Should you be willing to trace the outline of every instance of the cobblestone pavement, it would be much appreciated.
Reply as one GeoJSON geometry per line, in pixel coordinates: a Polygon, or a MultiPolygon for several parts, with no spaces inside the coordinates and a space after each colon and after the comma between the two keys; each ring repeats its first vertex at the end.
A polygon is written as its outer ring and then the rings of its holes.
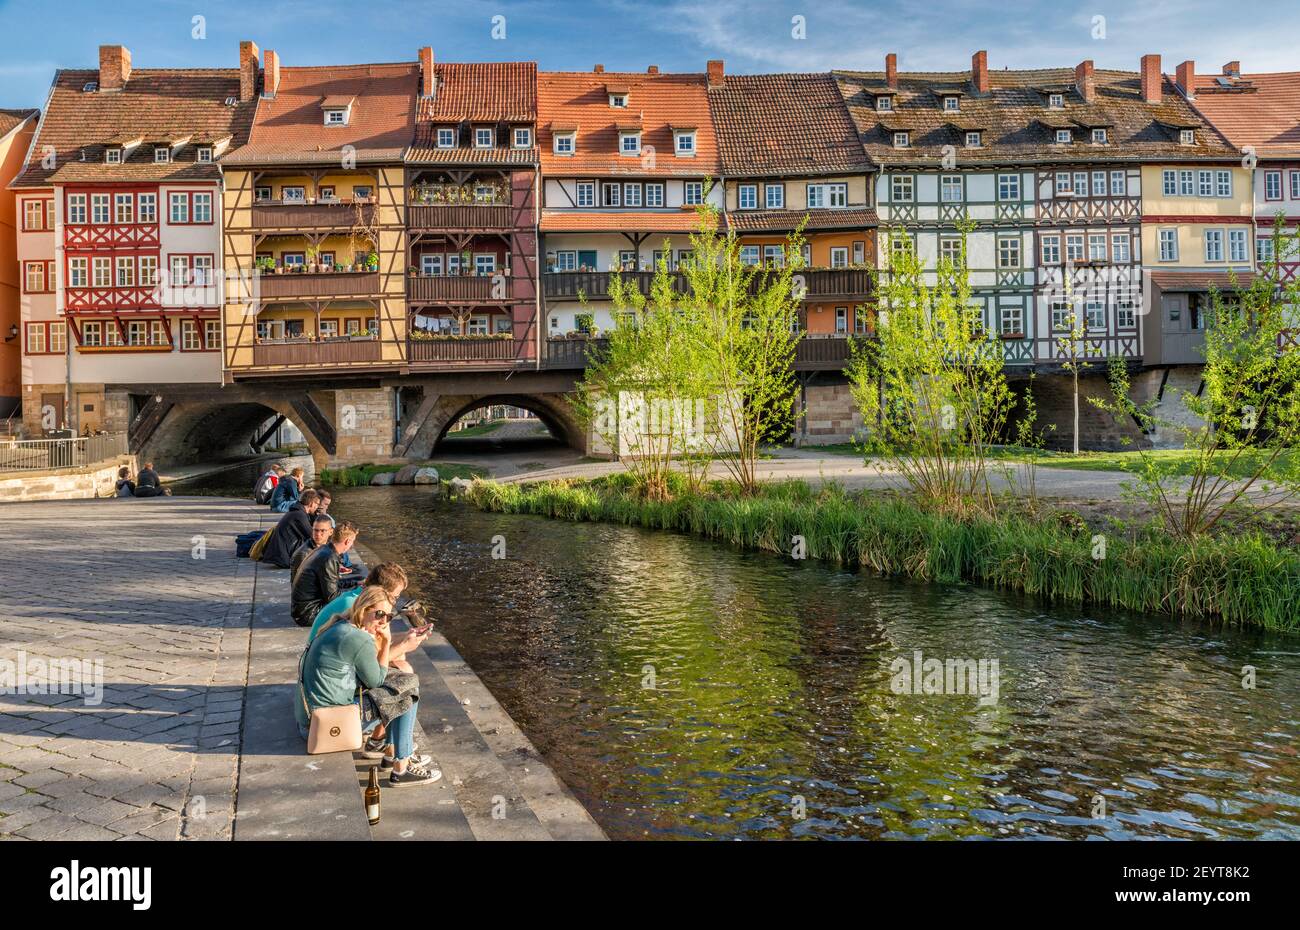
{"type": "Polygon", "coordinates": [[[211,498],[161,498],[157,499],[48,502],[0,506],[0,552],[7,554],[0,580],[0,840],[230,839],[248,659],[254,565],[234,557],[233,535],[258,527],[266,515],[249,503],[211,498]],[[90,693],[33,693],[21,681],[60,677],[88,684],[90,693]],[[60,675],[42,676],[38,663],[56,661],[60,675]],[[97,663],[102,663],[102,700],[94,695],[97,663]]]}

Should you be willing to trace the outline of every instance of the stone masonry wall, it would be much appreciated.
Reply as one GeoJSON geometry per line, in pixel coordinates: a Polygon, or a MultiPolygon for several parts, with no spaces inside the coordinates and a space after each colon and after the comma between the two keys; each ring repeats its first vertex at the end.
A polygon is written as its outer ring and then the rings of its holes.
{"type": "Polygon", "coordinates": [[[805,415],[796,437],[798,445],[816,445],[848,441],[861,431],[863,424],[861,415],[851,395],[849,384],[813,385],[805,389],[805,415]]]}
{"type": "Polygon", "coordinates": [[[113,498],[119,468],[125,464],[134,474],[137,470],[136,458],[129,455],[92,467],[33,471],[20,474],[10,473],[0,476],[0,502],[102,498],[113,498]]]}
{"type": "Polygon", "coordinates": [[[335,391],[334,420],[337,437],[335,454],[330,460],[331,465],[350,465],[376,461],[389,458],[393,455],[394,435],[396,426],[392,388],[341,390],[335,391]]]}

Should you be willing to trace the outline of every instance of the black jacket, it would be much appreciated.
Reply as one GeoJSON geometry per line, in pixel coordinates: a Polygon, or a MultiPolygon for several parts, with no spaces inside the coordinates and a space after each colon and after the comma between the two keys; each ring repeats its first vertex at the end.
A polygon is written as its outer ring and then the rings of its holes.
{"type": "Polygon", "coordinates": [[[332,544],[328,543],[311,552],[302,564],[293,585],[291,602],[293,619],[300,625],[309,626],[321,608],[336,596],[339,590],[341,555],[332,544]]]}
{"type": "Polygon", "coordinates": [[[303,509],[300,504],[295,504],[278,522],[273,533],[264,550],[262,561],[283,568],[289,568],[294,551],[311,537],[312,516],[303,509]]]}
{"type": "Polygon", "coordinates": [[[140,471],[137,476],[137,486],[142,487],[161,488],[160,480],[157,474],[153,469],[145,468],[140,471]]]}

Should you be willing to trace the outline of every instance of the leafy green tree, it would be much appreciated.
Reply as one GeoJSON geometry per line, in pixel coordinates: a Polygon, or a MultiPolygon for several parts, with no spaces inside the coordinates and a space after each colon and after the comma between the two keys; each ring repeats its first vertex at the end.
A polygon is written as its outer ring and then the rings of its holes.
{"type": "Polygon", "coordinates": [[[1192,456],[1190,472],[1145,449],[1138,449],[1135,493],[1155,507],[1169,532],[1185,539],[1207,533],[1226,521],[1253,521],[1300,492],[1300,458],[1295,454],[1300,437],[1300,347],[1297,343],[1300,284],[1281,275],[1279,260],[1298,251],[1297,236],[1286,233],[1280,222],[1274,227],[1274,254],[1251,283],[1243,287],[1234,279],[1231,292],[1211,291],[1205,336],[1204,388],[1200,393],[1182,392],[1179,399],[1191,415],[1190,424],[1159,415],[1155,399],[1141,404],[1132,399],[1127,369],[1120,360],[1112,360],[1109,372],[1114,401],[1092,399],[1099,408],[1136,419],[1146,432],[1179,435],[1192,456]]]}
{"type": "MultiPolygon", "coordinates": [[[[867,427],[866,451],[878,455],[901,475],[920,502],[947,512],[964,513],[974,506],[993,509],[994,500],[988,478],[990,449],[1000,436],[1013,402],[1006,382],[1002,347],[997,335],[985,329],[980,308],[974,303],[966,263],[966,239],[974,224],[963,221],[958,259],[940,258],[932,285],[912,248],[891,248],[891,264],[878,289],[877,342],[854,348],[848,371],[852,393],[867,427]]],[[[905,232],[891,231],[891,245],[905,232]]]]}

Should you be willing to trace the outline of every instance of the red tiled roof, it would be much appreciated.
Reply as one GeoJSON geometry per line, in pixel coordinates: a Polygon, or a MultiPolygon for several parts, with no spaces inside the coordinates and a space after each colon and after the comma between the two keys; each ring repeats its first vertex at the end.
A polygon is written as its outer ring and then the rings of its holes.
{"type": "Polygon", "coordinates": [[[226,99],[239,97],[239,72],[235,69],[134,69],[124,88],[117,92],[86,91],[82,88],[99,80],[96,70],[61,70],[56,73],[47,108],[28,163],[12,187],[44,186],[52,183],[186,180],[219,178],[217,165],[196,162],[197,139],[231,136],[233,146],[246,140],[255,107],[253,101],[227,106],[226,99]],[[167,164],[154,164],[152,147],[144,144],[132,151],[121,165],[104,163],[105,142],[123,134],[141,137],[146,142],[193,136],[167,164]],[[45,145],[56,150],[55,168],[47,169],[41,165],[45,145]]]}
{"type": "Polygon", "coordinates": [[[0,138],[4,137],[32,116],[39,114],[39,109],[0,109],[0,138]]]}
{"type": "Polygon", "coordinates": [[[783,232],[795,230],[807,216],[806,230],[858,229],[875,227],[879,224],[876,212],[870,209],[816,209],[801,213],[795,210],[763,211],[736,210],[728,213],[727,220],[728,226],[740,233],[751,232],[776,231],[783,232]]]}
{"type": "Polygon", "coordinates": [[[810,74],[728,75],[722,84],[707,91],[723,169],[729,176],[764,176],[798,172],[803,174],[872,170],[833,75],[827,73],[810,74]]]}
{"type": "Polygon", "coordinates": [[[542,72],[538,74],[538,140],[543,170],[558,177],[597,171],[609,175],[631,175],[661,177],[717,177],[721,170],[717,143],[709,109],[705,74],[691,73],[542,72]],[[642,152],[654,151],[654,159],[620,156],[617,125],[638,120],[642,122],[642,152]],[[692,158],[675,155],[673,127],[696,129],[696,153],[692,158]],[[577,129],[576,152],[571,156],[554,155],[552,129],[577,129]],[[628,108],[611,108],[608,99],[611,87],[628,94],[628,108]]]}
{"type": "Polygon", "coordinates": [[[694,209],[688,210],[657,212],[649,211],[542,211],[540,227],[543,232],[599,232],[608,231],[695,232],[699,227],[700,217],[694,209]]]}
{"type": "Polygon", "coordinates": [[[421,123],[444,123],[467,121],[525,123],[535,123],[537,110],[536,87],[536,62],[440,63],[434,65],[437,84],[435,97],[420,101],[419,119],[421,123]]]}
{"type": "Polygon", "coordinates": [[[1242,74],[1235,78],[1219,75],[1196,75],[1193,82],[1194,106],[1237,147],[1253,146],[1257,157],[1300,157],[1300,72],[1275,73],[1242,74]]]}
{"type": "Polygon", "coordinates": [[[1237,159],[1237,151],[1184,100],[1171,81],[1162,78],[1162,101],[1156,104],[1143,102],[1138,72],[1094,70],[1094,102],[1086,103],[1074,88],[1074,69],[1043,69],[1035,70],[989,70],[990,93],[974,94],[969,72],[898,72],[892,112],[876,111],[876,94],[886,89],[883,72],[834,72],[868,155],[881,165],[934,164],[952,146],[963,164],[1028,164],[1162,160],[1237,159]],[[1195,145],[1180,145],[1177,126],[1200,126],[1195,145]],[[1109,142],[1100,146],[1085,140],[1091,127],[1107,127],[1109,142]],[[943,93],[961,94],[959,112],[943,111],[940,98],[943,93]],[[1067,145],[1054,145],[1054,129],[1074,128],[1076,141],[1067,145]],[[964,132],[970,128],[983,131],[980,148],[964,147],[964,132]],[[911,136],[909,148],[894,148],[891,133],[907,130],[911,136]],[[1064,94],[1064,108],[1050,110],[1046,91],[1064,94]]]}
{"type": "Polygon", "coordinates": [[[414,138],[416,110],[419,91],[419,67],[413,63],[310,67],[281,67],[278,90],[273,98],[261,98],[248,143],[221,159],[223,163],[244,165],[310,163],[315,164],[339,163],[345,146],[353,147],[358,162],[399,161],[414,138]],[[354,98],[347,125],[325,127],[322,103],[354,98]]]}

